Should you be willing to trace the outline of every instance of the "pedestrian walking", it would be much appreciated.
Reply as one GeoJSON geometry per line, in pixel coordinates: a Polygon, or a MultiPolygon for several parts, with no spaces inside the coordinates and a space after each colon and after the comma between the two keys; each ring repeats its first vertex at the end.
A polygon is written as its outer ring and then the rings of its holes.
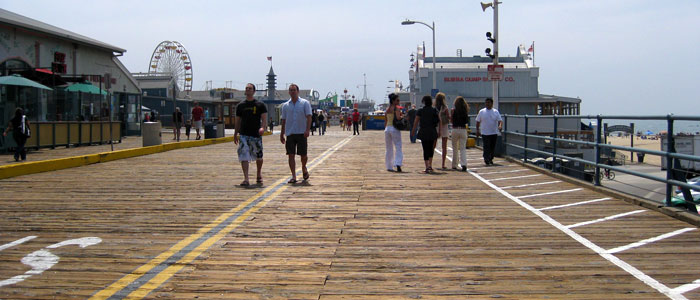
{"type": "Polygon", "coordinates": [[[173,119],[174,131],[173,129],[174,136],[173,140],[180,141],[181,128],[183,123],[184,117],[179,107],[176,107],[175,111],[173,114],[173,119]]]}
{"type": "Polygon", "coordinates": [[[359,130],[360,114],[357,109],[354,109],[353,113],[352,114],[353,134],[353,135],[357,134],[358,135],[360,134],[359,130]]]}
{"type": "Polygon", "coordinates": [[[302,170],[304,181],[308,180],[310,175],[306,166],[308,158],[307,151],[308,145],[307,141],[310,134],[311,118],[312,113],[310,103],[305,99],[299,97],[299,87],[295,84],[290,84],[288,91],[290,95],[290,99],[283,104],[281,112],[281,129],[280,140],[285,146],[292,177],[287,183],[293,184],[297,182],[295,162],[295,155],[301,156],[302,170]]]}
{"type": "Polygon", "coordinates": [[[190,138],[190,133],[192,125],[191,120],[187,120],[185,123],[185,133],[187,137],[188,141],[190,138]]]}
{"type": "Polygon", "coordinates": [[[478,112],[476,119],[476,135],[482,137],[483,145],[483,157],[486,165],[493,165],[493,161],[497,138],[498,135],[502,129],[502,119],[498,110],[493,108],[493,98],[486,98],[485,103],[485,107],[478,112]]]}
{"type": "Polygon", "coordinates": [[[7,127],[3,133],[3,136],[7,136],[8,131],[12,131],[14,140],[17,145],[15,149],[14,158],[16,162],[21,159],[22,161],[26,160],[26,154],[25,144],[28,138],[31,136],[30,125],[29,121],[24,112],[22,108],[18,107],[15,111],[14,117],[8,123],[7,127]]]}
{"type": "Polygon", "coordinates": [[[346,130],[349,131],[351,130],[352,124],[352,114],[350,113],[347,114],[346,126],[346,130]]]}
{"type": "Polygon", "coordinates": [[[194,106],[191,112],[191,120],[194,126],[196,133],[196,140],[202,139],[201,138],[200,131],[202,128],[204,111],[197,101],[194,101],[194,106]]]}
{"type": "MultiPolygon", "coordinates": [[[[450,122],[450,117],[448,108],[446,104],[446,98],[444,93],[437,93],[435,100],[435,107],[439,114],[439,129],[438,131],[439,139],[441,139],[442,145],[442,169],[446,169],[447,141],[449,138],[449,134],[448,125],[450,122]]],[[[437,139],[434,143],[437,144],[437,139]]]]}
{"type": "Polygon", "coordinates": [[[434,172],[432,166],[432,162],[434,151],[434,144],[438,137],[438,133],[437,128],[439,124],[439,119],[438,112],[432,105],[432,96],[427,95],[422,98],[423,105],[425,106],[416,112],[416,116],[412,130],[413,134],[419,126],[420,128],[417,134],[417,138],[421,140],[423,151],[423,155],[426,168],[424,172],[429,174],[434,172]]]}
{"type": "Polygon", "coordinates": [[[239,186],[249,186],[249,162],[256,161],[257,171],[256,184],[262,184],[263,180],[261,172],[263,164],[263,147],[262,138],[267,122],[267,109],[265,104],[259,101],[254,98],[255,91],[255,87],[252,83],[248,83],[245,88],[245,100],[236,106],[236,112],[234,142],[238,147],[237,151],[239,162],[241,163],[244,179],[239,186]]]}
{"type": "Polygon", "coordinates": [[[455,99],[451,115],[452,125],[452,157],[452,169],[458,169],[458,156],[461,170],[467,172],[467,162],[466,145],[468,136],[467,135],[467,130],[469,106],[463,97],[460,96],[455,99]]]}
{"type": "Polygon", "coordinates": [[[398,94],[392,93],[389,96],[389,106],[385,112],[386,119],[385,126],[385,141],[386,145],[385,164],[388,171],[394,171],[394,165],[397,172],[402,172],[401,168],[403,160],[401,133],[395,126],[397,122],[403,119],[403,114],[398,107],[400,100],[398,94]]]}
{"type": "Polygon", "coordinates": [[[327,118],[325,112],[322,110],[321,110],[318,116],[318,120],[321,126],[320,129],[319,135],[325,135],[327,118]]]}
{"type": "MultiPolygon", "coordinates": [[[[410,108],[407,113],[408,117],[409,127],[409,129],[412,129],[414,123],[417,110],[416,111],[416,107],[414,104],[407,107],[411,107],[410,108]]],[[[410,142],[412,143],[416,143],[416,137],[411,130],[410,138],[410,142]]]]}
{"type": "Polygon", "coordinates": [[[313,110],[312,116],[311,135],[315,135],[314,134],[318,127],[319,129],[318,118],[318,112],[315,110],[313,110]]]}

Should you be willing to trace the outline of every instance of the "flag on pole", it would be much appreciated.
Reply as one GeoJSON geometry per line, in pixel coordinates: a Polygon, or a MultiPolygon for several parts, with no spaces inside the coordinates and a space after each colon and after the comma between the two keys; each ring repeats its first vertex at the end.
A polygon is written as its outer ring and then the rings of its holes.
{"type": "Polygon", "coordinates": [[[534,41],[533,43],[528,50],[528,52],[534,52],[534,41]]]}
{"type": "Polygon", "coordinates": [[[272,56],[268,56],[267,59],[268,61],[272,61],[272,56]]]}

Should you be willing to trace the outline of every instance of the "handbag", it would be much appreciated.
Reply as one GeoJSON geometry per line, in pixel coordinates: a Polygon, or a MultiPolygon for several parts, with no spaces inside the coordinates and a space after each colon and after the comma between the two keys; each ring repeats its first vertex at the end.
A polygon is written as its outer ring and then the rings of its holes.
{"type": "Polygon", "coordinates": [[[394,111],[394,117],[393,126],[398,130],[405,130],[407,127],[406,121],[405,118],[404,118],[400,120],[399,121],[396,115],[396,108],[394,111]]]}

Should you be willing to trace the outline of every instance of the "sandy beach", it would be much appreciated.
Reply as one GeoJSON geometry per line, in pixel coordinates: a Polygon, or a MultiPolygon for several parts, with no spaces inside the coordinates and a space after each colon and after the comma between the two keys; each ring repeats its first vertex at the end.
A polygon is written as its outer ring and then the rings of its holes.
{"type": "MultiPolygon", "coordinates": [[[[633,143],[634,141],[634,148],[638,148],[643,149],[661,151],[661,139],[651,140],[647,139],[643,139],[635,137],[633,143]]],[[[608,143],[614,145],[619,146],[623,146],[630,147],[630,137],[608,137],[608,143]]],[[[644,163],[650,165],[661,166],[661,159],[659,156],[646,154],[644,158],[644,163]]],[[[617,151],[626,156],[626,163],[631,163],[630,159],[631,153],[627,151],[617,151]]],[[[636,152],[634,155],[634,163],[638,163],[636,152]]]]}

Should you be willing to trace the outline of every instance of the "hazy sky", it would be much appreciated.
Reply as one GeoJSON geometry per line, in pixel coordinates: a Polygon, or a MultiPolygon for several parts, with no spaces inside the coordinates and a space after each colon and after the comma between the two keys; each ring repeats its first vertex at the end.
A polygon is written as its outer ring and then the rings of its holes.
{"type": "MultiPolygon", "coordinates": [[[[491,43],[485,40],[484,33],[493,29],[493,9],[483,12],[477,0],[447,1],[177,1],[78,1],[0,0],[0,7],[128,50],[121,60],[131,72],[146,72],[153,49],[163,40],[176,40],[183,44],[191,55],[194,73],[194,89],[204,89],[206,81],[212,80],[215,87],[223,87],[226,81],[233,81],[234,88],[242,89],[246,82],[263,83],[270,66],[266,56],[272,56],[279,89],[294,81],[303,89],[318,89],[323,98],[328,92],[342,93],[345,87],[358,98],[362,96],[363,73],[367,75],[368,97],[383,103],[391,80],[398,79],[408,84],[409,56],[423,40],[432,55],[431,31],[423,25],[401,26],[400,22],[407,18],[436,24],[437,56],[456,56],[456,49],[463,49],[463,56],[480,55],[491,43]]],[[[540,68],[539,93],[582,98],[582,114],[658,114],[700,115],[700,85],[698,73],[700,65],[700,1],[592,0],[503,0],[499,8],[500,56],[514,56],[518,45],[535,43],[535,62],[540,68]]]]}

